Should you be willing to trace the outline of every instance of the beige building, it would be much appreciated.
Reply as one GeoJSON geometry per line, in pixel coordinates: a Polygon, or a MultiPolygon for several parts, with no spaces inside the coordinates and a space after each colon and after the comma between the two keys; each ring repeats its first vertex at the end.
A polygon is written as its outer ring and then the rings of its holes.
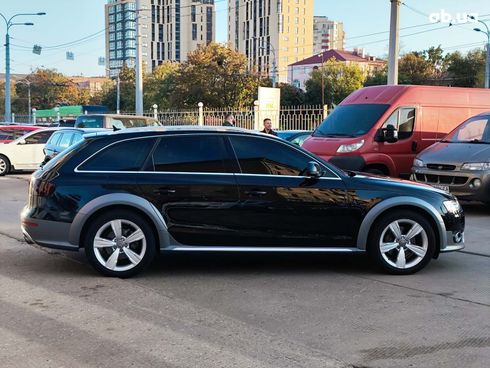
{"type": "Polygon", "coordinates": [[[250,70],[256,71],[264,75],[277,76],[276,82],[287,82],[287,69],[288,65],[313,54],[313,0],[228,0],[228,40],[231,47],[247,56],[250,70]],[[271,66],[276,62],[276,74],[271,66]]]}
{"type": "Polygon", "coordinates": [[[71,76],[73,77],[68,77],[72,82],[76,84],[79,89],[88,90],[91,96],[93,96],[102,90],[105,83],[111,80],[105,77],[91,77],[75,76],[71,76]]]}
{"type": "Polygon", "coordinates": [[[143,64],[146,72],[150,72],[158,65],[167,60],[180,62],[187,60],[187,53],[215,40],[214,0],[140,0],[141,10],[137,12],[135,0],[109,0],[105,7],[106,33],[106,60],[109,76],[115,77],[124,63],[131,67],[135,67],[136,53],[136,17],[139,16],[141,27],[143,64]]]}
{"type": "Polygon", "coordinates": [[[342,22],[338,22],[330,20],[325,16],[315,16],[313,20],[313,31],[314,55],[330,49],[340,50],[344,50],[345,44],[345,34],[342,22]]]}
{"type": "Polygon", "coordinates": [[[364,49],[354,49],[353,51],[339,50],[328,50],[288,65],[288,83],[305,90],[305,82],[311,78],[312,71],[322,66],[322,64],[329,60],[335,60],[350,65],[357,65],[366,75],[370,75],[377,71],[381,70],[386,66],[387,62],[367,54],[364,49]]]}

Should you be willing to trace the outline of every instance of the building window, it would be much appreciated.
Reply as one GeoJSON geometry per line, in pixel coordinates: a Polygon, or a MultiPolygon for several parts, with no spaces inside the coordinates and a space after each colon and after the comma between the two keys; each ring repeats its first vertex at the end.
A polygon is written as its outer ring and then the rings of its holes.
{"type": "Polygon", "coordinates": [[[113,23],[115,19],[114,15],[109,15],[109,23],[113,23]]]}
{"type": "Polygon", "coordinates": [[[109,57],[110,59],[114,59],[115,57],[115,52],[114,51],[110,51],[109,53],[109,57]]]}
{"type": "Polygon", "coordinates": [[[126,52],[126,57],[136,57],[136,50],[134,49],[127,49],[126,52]]]}
{"type": "Polygon", "coordinates": [[[134,21],[127,21],[125,24],[125,28],[128,29],[136,29],[136,22],[134,21]]]}
{"type": "Polygon", "coordinates": [[[197,40],[197,24],[193,23],[192,26],[192,40],[197,40]]]}
{"type": "Polygon", "coordinates": [[[136,10],[136,3],[134,2],[130,2],[125,4],[125,9],[128,10],[134,10],[132,11],[136,10]]]}
{"type": "Polygon", "coordinates": [[[109,31],[111,32],[115,31],[115,25],[114,24],[110,24],[109,27],[109,31]]]}
{"type": "Polygon", "coordinates": [[[110,50],[114,50],[115,48],[115,43],[114,42],[110,42],[109,44],[109,48],[110,50]]]}
{"type": "Polygon", "coordinates": [[[126,11],[126,17],[125,15],[126,20],[135,20],[136,18],[136,12],[132,11],[128,11],[127,13],[126,11]]]}
{"type": "Polygon", "coordinates": [[[116,16],[116,21],[121,21],[122,19],[122,13],[117,13],[116,16]]]}
{"type": "Polygon", "coordinates": [[[116,47],[118,48],[116,49],[122,49],[123,46],[122,41],[117,41],[116,47]]]}
{"type": "Polygon", "coordinates": [[[125,33],[125,38],[128,39],[128,38],[135,39],[136,37],[136,31],[134,30],[127,30],[125,33]]]}
{"type": "Polygon", "coordinates": [[[110,15],[111,14],[114,14],[115,12],[115,8],[114,6],[110,6],[108,11],[110,15]]]}
{"type": "Polygon", "coordinates": [[[123,23],[119,22],[117,23],[116,24],[116,30],[120,31],[122,28],[122,24],[123,23]]]}
{"type": "Polygon", "coordinates": [[[123,57],[123,53],[122,50],[117,50],[116,55],[116,56],[118,59],[123,57]]]}
{"type": "Polygon", "coordinates": [[[196,7],[195,5],[191,5],[191,22],[196,22],[196,7]]]}
{"type": "Polygon", "coordinates": [[[136,41],[134,40],[126,40],[125,43],[125,47],[128,48],[135,48],[136,46],[136,41]]]}

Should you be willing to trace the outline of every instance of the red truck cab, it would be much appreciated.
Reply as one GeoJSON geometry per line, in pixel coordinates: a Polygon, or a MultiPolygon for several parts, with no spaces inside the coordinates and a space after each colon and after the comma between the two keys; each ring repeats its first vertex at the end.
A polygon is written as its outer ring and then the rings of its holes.
{"type": "Polygon", "coordinates": [[[468,118],[481,112],[490,110],[490,90],[471,88],[463,88],[427,86],[398,85],[365,87],[354,92],[341,102],[317,128],[312,135],[302,144],[304,148],[345,170],[363,171],[396,177],[409,177],[413,160],[417,154],[427,147],[440,140],[459,124],[468,118]]]}

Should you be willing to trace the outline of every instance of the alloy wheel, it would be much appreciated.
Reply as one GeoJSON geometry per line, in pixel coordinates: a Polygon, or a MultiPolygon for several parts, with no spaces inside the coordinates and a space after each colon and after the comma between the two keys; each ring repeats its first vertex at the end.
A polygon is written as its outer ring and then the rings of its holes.
{"type": "Polygon", "coordinates": [[[141,262],[145,255],[147,248],[147,243],[145,235],[141,228],[131,221],[124,219],[114,219],[101,226],[94,237],[93,244],[94,253],[97,260],[102,266],[109,270],[118,272],[131,270],[141,262]]]}
{"type": "Polygon", "coordinates": [[[415,221],[410,219],[400,219],[392,222],[384,229],[379,240],[379,248],[382,257],[389,265],[398,269],[408,269],[413,267],[420,263],[425,257],[428,251],[429,242],[427,234],[422,225],[415,221]]]}

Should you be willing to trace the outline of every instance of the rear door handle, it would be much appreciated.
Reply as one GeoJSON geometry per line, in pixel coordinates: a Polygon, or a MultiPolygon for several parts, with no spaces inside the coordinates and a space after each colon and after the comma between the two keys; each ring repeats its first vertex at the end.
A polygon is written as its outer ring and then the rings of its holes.
{"type": "Polygon", "coordinates": [[[254,190],[250,191],[246,191],[245,194],[251,196],[262,196],[267,194],[267,192],[265,191],[254,190]]]}
{"type": "Polygon", "coordinates": [[[171,188],[159,188],[152,191],[156,194],[172,194],[176,193],[176,190],[171,188]]]}

